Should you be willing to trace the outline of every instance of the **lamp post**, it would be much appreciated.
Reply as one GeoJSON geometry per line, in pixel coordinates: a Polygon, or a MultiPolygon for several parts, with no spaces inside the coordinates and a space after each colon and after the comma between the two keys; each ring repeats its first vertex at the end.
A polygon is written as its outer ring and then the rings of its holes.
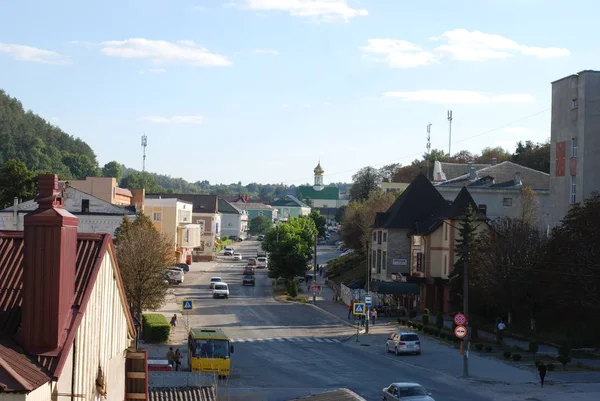
{"type": "MultiPolygon", "coordinates": [[[[316,285],[317,281],[317,251],[318,233],[318,229],[315,236],[314,249],[314,259],[313,263],[314,275],[314,284],[312,285],[316,285]]],[[[313,304],[316,305],[316,291],[313,290],[313,304]]]]}
{"type": "MultiPolygon", "coordinates": [[[[369,249],[369,245],[370,235],[366,242],[366,269],[367,267],[366,276],[366,288],[367,292],[365,296],[370,294],[370,269],[369,262],[370,258],[369,249]]],[[[366,307],[365,314],[366,312],[365,321],[366,319],[365,326],[365,334],[369,334],[369,329],[370,307],[366,307]]]]}

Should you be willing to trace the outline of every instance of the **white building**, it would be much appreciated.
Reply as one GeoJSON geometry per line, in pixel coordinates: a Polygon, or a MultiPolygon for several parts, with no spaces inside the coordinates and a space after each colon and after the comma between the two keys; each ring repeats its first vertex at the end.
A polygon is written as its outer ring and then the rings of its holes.
{"type": "Polygon", "coordinates": [[[249,224],[247,211],[239,208],[224,199],[220,198],[218,200],[218,211],[221,218],[221,237],[235,237],[243,240],[247,238],[248,232],[248,224],[249,224]]]}

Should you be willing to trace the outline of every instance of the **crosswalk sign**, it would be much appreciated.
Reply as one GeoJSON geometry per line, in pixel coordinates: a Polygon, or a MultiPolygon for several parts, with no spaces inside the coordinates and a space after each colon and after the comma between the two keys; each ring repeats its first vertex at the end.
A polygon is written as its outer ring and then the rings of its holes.
{"type": "Polygon", "coordinates": [[[364,315],[366,310],[366,307],[364,303],[354,303],[353,306],[353,314],[356,315],[364,315]]]}
{"type": "Polygon", "coordinates": [[[189,311],[193,310],[193,301],[191,300],[187,300],[187,299],[182,301],[182,309],[185,311],[189,311]]]}

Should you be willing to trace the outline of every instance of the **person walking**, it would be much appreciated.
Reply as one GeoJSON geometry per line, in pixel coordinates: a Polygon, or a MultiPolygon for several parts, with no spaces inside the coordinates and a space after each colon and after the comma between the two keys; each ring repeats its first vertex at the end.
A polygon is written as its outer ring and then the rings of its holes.
{"type": "Polygon", "coordinates": [[[539,362],[538,366],[537,366],[541,383],[541,387],[543,387],[546,374],[547,374],[547,367],[543,362],[539,362]]]}
{"type": "Polygon", "coordinates": [[[353,300],[349,305],[348,310],[348,320],[350,320],[353,312],[353,308],[354,302],[353,300]]]}
{"type": "Polygon", "coordinates": [[[374,326],[377,318],[377,312],[375,308],[371,308],[370,311],[370,315],[371,325],[374,326]]]}
{"type": "Polygon", "coordinates": [[[174,332],[177,325],[177,321],[178,319],[176,314],[174,314],[171,319],[170,322],[171,327],[171,331],[174,332]]]}
{"type": "Polygon", "coordinates": [[[175,352],[174,356],[175,370],[178,371],[180,370],[181,362],[181,354],[178,348],[175,352]]]}
{"type": "Polygon", "coordinates": [[[169,349],[166,354],[166,357],[169,365],[174,368],[175,366],[175,354],[173,350],[173,347],[169,347],[169,349]]]}

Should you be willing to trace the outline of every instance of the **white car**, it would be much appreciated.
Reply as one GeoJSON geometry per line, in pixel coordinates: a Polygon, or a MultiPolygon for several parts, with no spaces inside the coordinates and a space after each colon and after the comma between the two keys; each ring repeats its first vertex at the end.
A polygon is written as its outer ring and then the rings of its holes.
{"type": "Polygon", "coordinates": [[[257,268],[267,268],[268,264],[267,259],[266,257],[257,257],[257,268]]]}
{"type": "Polygon", "coordinates": [[[233,247],[226,247],[224,250],[224,256],[232,256],[234,254],[234,250],[233,247]]]}
{"type": "Polygon", "coordinates": [[[399,331],[394,333],[387,339],[386,346],[386,352],[393,352],[397,355],[409,353],[419,355],[421,354],[421,344],[420,339],[416,333],[412,332],[399,331]]]}
{"type": "Polygon", "coordinates": [[[420,385],[416,383],[392,383],[392,384],[382,389],[382,400],[385,401],[404,400],[405,399],[413,401],[436,401],[431,396],[432,394],[426,390],[420,385]]]}
{"type": "Polygon", "coordinates": [[[234,253],[233,256],[233,260],[237,260],[241,261],[242,260],[242,256],[241,253],[234,253]]]}
{"type": "Polygon", "coordinates": [[[214,299],[219,298],[224,298],[228,299],[229,295],[229,289],[227,284],[223,282],[219,282],[214,285],[213,290],[213,297],[214,299]]]}
{"type": "Polygon", "coordinates": [[[221,277],[212,277],[210,280],[210,288],[213,289],[216,283],[224,282],[223,281],[221,277]]]}

